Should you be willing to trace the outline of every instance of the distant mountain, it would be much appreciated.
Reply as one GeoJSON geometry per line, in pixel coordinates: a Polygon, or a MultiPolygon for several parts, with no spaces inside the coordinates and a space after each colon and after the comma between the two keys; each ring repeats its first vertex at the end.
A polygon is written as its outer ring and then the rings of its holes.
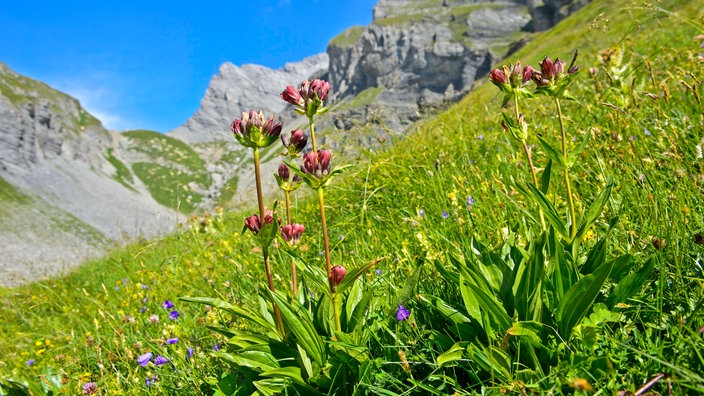
{"type": "Polygon", "coordinates": [[[234,118],[239,118],[242,112],[248,112],[253,109],[265,111],[267,117],[273,113],[281,113],[287,104],[278,96],[287,85],[296,85],[305,79],[309,79],[326,71],[328,66],[328,56],[324,53],[309,57],[297,62],[287,63],[283,68],[274,70],[259,65],[247,64],[240,67],[228,62],[221,65],[218,74],[212,78],[199,108],[194,115],[181,126],[168,133],[168,135],[190,143],[197,143],[215,140],[232,140],[230,125],[234,118]]]}
{"type": "Polygon", "coordinates": [[[182,216],[175,211],[159,204],[123,158],[131,151],[131,139],[121,134],[107,131],[99,121],[85,111],[77,100],[42,83],[17,74],[0,62],[0,187],[0,285],[17,283],[24,279],[53,274],[103,252],[117,243],[140,237],[150,237],[172,230],[182,216]]]}
{"type": "Polygon", "coordinates": [[[197,112],[180,127],[172,131],[168,135],[190,142],[229,140],[229,123],[242,112],[253,108],[276,114],[288,124],[295,126],[301,124],[285,107],[278,95],[286,85],[297,85],[305,78],[323,76],[331,83],[330,112],[321,122],[321,127],[345,131],[371,123],[377,131],[383,134],[389,131],[400,133],[410,124],[435,107],[458,100],[471,90],[476,80],[485,78],[490,68],[529,40],[531,32],[547,29],[590,1],[582,0],[380,0],[373,10],[373,22],[368,26],[353,26],[331,40],[325,54],[317,55],[275,71],[256,65],[235,66],[229,63],[222,64],[218,75],[213,77],[197,112]]]}

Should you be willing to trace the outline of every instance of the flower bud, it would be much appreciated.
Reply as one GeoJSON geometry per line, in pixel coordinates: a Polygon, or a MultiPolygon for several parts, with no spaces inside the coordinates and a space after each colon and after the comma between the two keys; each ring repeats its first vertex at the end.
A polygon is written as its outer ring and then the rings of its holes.
{"type": "Polygon", "coordinates": [[[284,91],[279,96],[285,101],[297,107],[305,109],[305,102],[299,90],[296,89],[292,86],[287,86],[284,91]]]}
{"type": "Polygon", "coordinates": [[[522,83],[525,84],[531,81],[533,76],[534,70],[530,65],[528,65],[523,68],[522,75],[522,83]]]}
{"type": "Polygon", "coordinates": [[[240,119],[234,120],[231,124],[231,129],[236,139],[242,144],[249,147],[265,147],[273,142],[272,137],[275,138],[280,135],[282,127],[282,122],[274,123],[274,115],[271,115],[269,119],[265,119],[263,112],[257,112],[252,109],[249,113],[243,112],[240,119]]]}
{"type": "Polygon", "coordinates": [[[508,83],[508,81],[502,70],[498,69],[491,70],[490,75],[490,79],[494,84],[498,86],[503,85],[508,83]]]}
{"type": "Polygon", "coordinates": [[[331,269],[331,273],[330,277],[333,288],[340,284],[340,283],[344,278],[346,274],[347,270],[344,267],[336,265],[331,269]]]}
{"type": "Polygon", "coordinates": [[[550,58],[549,57],[545,57],[543,61],[540,64],[542,77],[543,79],[552,80],[553,78],[556,74],[556,69],[554,64],[550,58]]]}
{"type": "Polygon", "coordinates": [[[320,178],[329,174],[330,170],[330,163],[331,155],[328,150],[319,150],[316,152],[310,151],[303,156],[303,165],[301,170],[305,173],[314,175],[316,178],[320,178]]]}
{"type": "Polygon", "coordinates": [[[305,230],[304,226],[300,224],[288,224],[290,225],[281,226],[280,229],[281,234],[285,242],[287,242],[290,246],[294,246],[300,241],[302,234],[305,230]]]}
{"type": "Polygon", "coordinates": [[[307,143],[307,136],[300,130],[292,130],[289,135],[281,134],[281,139],[284,147],[288,149],[289,155],[296,156],[306,147],[307,143]]]}
{"type": "Polygon", "coordinates": [[[290,177],[290,170],[288,166],[286,164],[282,163],[279,167],[277,172],[280,179],[284,181],[288,181],[290,177]]]}
{"type": "Polygon", "coordinates": [[[564,73],[565,62],[558,58],[557,58],[554,63],[555,71],[555,77],[558,78],[564,73]]]}
{"type": "Polygon", "coordinates": [[[264,223],[262,223],[259,215],[255,214],[245,219],[245,227],[249,229],[254,235],[258,235],[259,232],[264,224],[269,224],[273,223],[273,212],[270,210],[266,210],[264,218],[264,223]]]}

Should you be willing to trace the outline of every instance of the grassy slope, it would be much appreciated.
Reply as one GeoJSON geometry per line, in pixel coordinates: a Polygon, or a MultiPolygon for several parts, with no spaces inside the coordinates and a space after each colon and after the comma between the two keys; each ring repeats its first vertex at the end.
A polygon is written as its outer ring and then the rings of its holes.
{"type": "Polygon", "coordinates": [[[193,185],[206,190],[210,184],[210,177],[205,167],[205,162],[192,148],[181,141],[153,131],[136,130],[123,133],[132,143],[132,150],[146,157],[145,160],[132,163],[132,168],[134,172],[147,187],[150,193],[156,201],[167,207],[177,209],[184,213],[192,213],[202,199],[200,193],[193,188],[193,185]]]}
{"type": "MultiPolygon", "coordinates": [[[[623,10],[609,2],[596,1],[552,31],[537,36],[513,58],[535,65],[545,55],[567,58],[579,47],[582,69],[596,65],[601,50],[622,44],[630,63],[627,87],[636,76],[636,96],[606,89],[605,78],[593,82],[584,70],[574,94],[582,102],[566,104],[569,134],[579,136],[589,129],[595,135],[575,178],[582,205],[587,205],[609,177],[618,183],[607,215],[620,215],[621,223],[613,250],[641,256],[655,254],[659,264],[650,288],[621,313],[651,324],[610,336],[645,352],[644,356],[621,348],[613,352],[618,365],[610,374],[630,390],[661,370],[683,378],[687,370],[702,371],[692,353],[696,340],[690,334],[704,323],[700,309],[702,276],[696,265],[703,248],[691,237],[702,230],[701,171],[695,148],[702,136],[702,106],[682,83],[702,76],[695,68],[698,45],[691,39],[701,31],[673,16],[635,8],[623,10]],[[667,240],[666,248],[656,251],[651,244],[653,236],[667,240]],[[639,92],[655,93],[663,98],[654,101],[639,92]],[[669,102],[664,99],[663,83],[670,90],[669,102]],[[648,81],[650,63],[654,80],[648,81]]],[[[202,326],[221,319],[192,306],[177,306],[183,315],[176,322],[167,321],[160,301],[192,294],[247,300],[262,277],[257,254],[251,252],[251,238],[238,234],[243,216],[216,216],[194,221],[190,231],[127,248],[99,261],[87,264],[68,277],[0,292],[0,311],[5,319],[0,329],[0,350],[7,351],[0,367],[5,376],[24,377],[38,374],[47,367],[63,367],[69,387],[76,390],[86,380],[98,381],[102,389],[122,389],[137,395],[147,373],[134,363],[135,356],[152,346],[181,357],[187,344],[197,348],[197,358],[192,363],[200,375],[160,373],[165,390],[180,387],[182,393],[195,393],[189,383],[219,370],[203,353],[217,340],[202,326]],[[170,351],[162,341],[173,334],[182,338],[170,351]],[[160,316],[160,323],[151,323],[147,316],[153,313],[160,316]],[[30,368],[24,364],[29,358],[37,361],[30,368]]],[[[380,265],[391,285],[390,293],[401,287],[409,274],[415,257],[453,249],[457,241],[473,236],[490,245],[502,241],[503,228],[521,227],[521,198],[510,181],[527,179],[527,171],[518,147],[502,131],[497,121],[500,97],[495,87],[485,83],[461,102],[423,124],[403,142],[388,152],[360,159],[357,168],[336,179],[328,195],[330,235],[334,243],[333,262],[354,266],[380,256],[388,256],[380,265]],[[469,212],[465,204],[467,195],[476,200],[469,212]]],[[[315,263],[321,242],[315,222],[316,210],[313,200],[300,195],[294,217],[307,225],[308,259],[315,263]]],[[[525,105],[531,127],[551,139],[556,128],[550,102],[541,97],[525,105]]],[[[704,2],[666,1],[658,4],[683,16],[700,15],[704,2]]],[[[419,294],[447,294],[440,282],[421,282],[419,294]]],[[[420,350],[410,350],[409,359],[422,359],[420,350]]],[[[597,232],[602,232],[606,218],[600,220],[597,232]]],[[[420,324],[426,313],[416,312],[420,324]]],[[[286,264],[276,264],[281,272],[286,264]]]]}

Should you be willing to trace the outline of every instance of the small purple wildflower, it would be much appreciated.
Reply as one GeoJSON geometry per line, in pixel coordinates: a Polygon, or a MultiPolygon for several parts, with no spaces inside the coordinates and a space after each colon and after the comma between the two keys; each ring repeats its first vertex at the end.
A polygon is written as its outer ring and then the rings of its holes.
{"type": "Polygon", "coordinates": [[[178,311],[174,310],[169,313],[169,318],[172,320],[176,320],[180,315],[178,311]]]}
{"type": "Polygon", "coordinates": [[[152,290],[151,289],[148,285],[145,284],[142,284],[141,288],[144,289],[152,290]]]}
{"type": "Polygon", "coordinates": [[[468,207],[469,206],[471,208],[475,202],[475,201],[472,196],[468,196],[466,202],[468,207]]]}
{"type": "Polygon", "coordinates": [[[178,342],[180,338],[174,337],[166,340],[166,344],[171,345],[172,345],[178,342]]]}
{"type": "Polygon", "coordinates": [[[634,142],[636,140],[635,136],[630,136],[629,139],[630,142],[634,142]]]}
{"type": "Polygon", "coordinates": [[[479,141],[482,141],[484,137],[483,138],[483,134],[479,134],[477,138],[479,141]]]}
{"type": "Polygon", "coordinates": [[[138,365],[139,363],[142,367],[146,367],[151,359],[153,355],[151,352],[148,352],[144,354],[139,356],[137,359],[138,365]]]}
{"type": "Polygon", "coordinates": [[[419,215],[422,217],[426,216],[425,215],[425,213],[424,209],[420,209],[419,211],[419,215]]]}
{"type": "Polygon", "coordinates": [[[33,365],[35,361],[34,359],[29,359],[26,363],[26,364],[28,367],[33,365]]]}
{"type": "Polygon", "coordinates": [[[165,357],[160,355],[154,359],[154,364],[157,365],[162,365],[168,363],[169,360],[165,357]]]}
{"type": "Polygon", "coordinates": [[[449,216],[448,212],[447,211],[443,211],[442,214],[443,219],[447,219],[449,216]]]}
{"type": "Polygon", "coordinates": [[[146,306],[142,306],[144,307],[140,308],[139,313],[141,313],[145,312],[148,308],[146,306]]]}
{"type": "Polygon", "coordinates": [[[218,343],[217,343],[213,346],[212,350],[213,348],[213,351],[219,351],[220,348],[218,343]]]}
{"type": "Polygon", "coordinates": [[[162,303],[162,307],[167,310],[173,308],[174,306],[175,305],[171,302],[172,301],[166,300],[162,303]]]}
{"type": "Polygon", "coordinates": [[[650,133],[649,129],[645,128],[644,132],[645,136],[651,136],[651,131],[650,133]]]}
{"type": "Polygon", "coordinates": [[[89,382],[85,384],[84,384],[82,388],[82,391],[83,395],[91,395],[95,394],[98,390],[97,385],[95,382],[89,382]]]}
{"type": "Polygon", "coordinates": [[[187,349],[186,355],[186,359],[188,360],[192,358],[194,353],[194,352],[193,348],[189,347],[187,349]]]}
{"type": "Polygon", "coordinates": [[[151,377],[147,377],[145,380],[145,383],[147,387],[156,383],[158,379],[158,377],[159,376],[155,375],[151,377]]]}
{"type": "Polygon", "coordinates": [[[403,321],[407,319],[410,315],[410,311],[405,307],[403,305],[399,305],[396,312],[396,319],[399,321],[403,321]]]}
{"type": "Polygon", "coordinates": [[[375,272],[375,274],[379,276],[382,275],[382,270],[378,269],[376,269],[375,272]]]}

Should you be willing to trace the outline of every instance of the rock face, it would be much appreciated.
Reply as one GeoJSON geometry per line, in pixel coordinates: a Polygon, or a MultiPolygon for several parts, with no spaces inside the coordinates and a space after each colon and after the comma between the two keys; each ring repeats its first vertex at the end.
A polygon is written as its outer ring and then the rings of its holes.
{"type": "MultiPolygon", "coordinates": [[[[372,88],[378,89],[374,103],[364,105],[377,108],[388,115],[383,117],[387,127],[400,130],[420,117],[426,108],[457,100],[471,90],[476,80],[485,77],[489,70],[508,54],[509,50],[525,32],[548,28],[587,1],[551,0],[446,0],[440,1],[382,0],[374,7],[372,24],[366,28],[354,27],[332,40],[328,48],[330,59],[329,75],[334,101],[339,101],[352,97],[372,88]]],[[[340,128],[352,127],[344,122],[349,116],[343,113],[334,123],[340,128]]]]}
{"type": "Polygon", "coordinates": [[[213,77],[197,112],[181,126],[171,131],[168,135],[190,143],[232,139],[229,124],[244,111],[255,109],[264,111],[267,115],[281,112],[287,104],[278,96],[287,85],[295,85],[317,74],[324,73],[328,66],[328,54],[319,54],[307,58],[299,62],[288,63],[281,69],[273,70],[263,66],[247,64],[240,67],[228,62],[221,65],[218,74],[213,77]]]}
{"type": "Polygon", "coordinates": [[[158,204],[138,181],[128,188],[115,179],[117,169],[107,158],[109,153],[115,158],[119,157],[124,140],[120,134],[109,132],[103,128],[99,121],[83,110],[77,100],[55,90],[44,84],[19,75],[0,63],[0,180],[4,194],[0,194],[0,285],[9,285],[40,276],[56,274],[102,252],[120,242],[125,242],[138,237],[151,237],[174,228],[181,216],[158,204]]]}

